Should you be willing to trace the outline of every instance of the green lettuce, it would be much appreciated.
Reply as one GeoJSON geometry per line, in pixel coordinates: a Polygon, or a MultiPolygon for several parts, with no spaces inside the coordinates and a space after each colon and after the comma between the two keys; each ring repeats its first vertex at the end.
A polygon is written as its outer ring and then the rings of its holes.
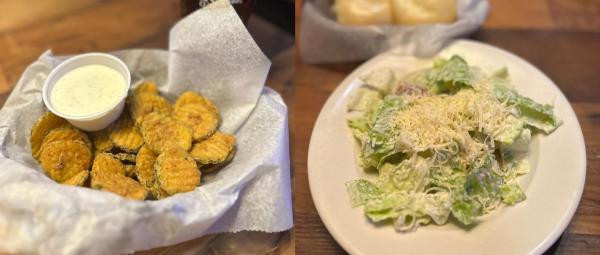
{"type": "Polygon", "coordinates": [[[505,184],[501,186],[501,191],[502,201],[507,204],[509,205],[513,205],[526,199],[526,195],[525,194],[517,183],[508,183],[510,184],[505,184]]]}
{"type": "Polygon", "coordinates": [[[429,87],[431,92],[435,94],[444,93],[450,93],[452,94],[464,88],[471,88],[475,80],[475,75],[464,59],[456,55],[447,60],[443,59],[439,59],[434,62],[434,67],[428,72],[427,77],[429,87]]]}

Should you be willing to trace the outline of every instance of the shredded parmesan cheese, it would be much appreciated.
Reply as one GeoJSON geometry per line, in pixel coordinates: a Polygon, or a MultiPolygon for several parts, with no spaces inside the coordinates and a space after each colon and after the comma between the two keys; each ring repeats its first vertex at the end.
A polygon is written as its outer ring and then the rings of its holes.
{"type": "Polygon", "coordinates": [[[436,159],[443,160],[451,155],[463,154],[465,160],[470,161],[493,147],[493,140],[500,136],[511,123],[517,121],[512,112],[513,108],[500,102],[490,94],[483,91],[477,91],[470,88],[451,95],[444,94],[431,96],[421,96],[409,99],[411,104],[402,111],[398,112],[394,119],[394,128],[397,132],[397,140],[403,149],[409,149],[414,152],[418,152],[430,150],[435,153],[436,159]],[[483,141],[476,140],[469,133],[474,131],[484,135],[483,141]]]}

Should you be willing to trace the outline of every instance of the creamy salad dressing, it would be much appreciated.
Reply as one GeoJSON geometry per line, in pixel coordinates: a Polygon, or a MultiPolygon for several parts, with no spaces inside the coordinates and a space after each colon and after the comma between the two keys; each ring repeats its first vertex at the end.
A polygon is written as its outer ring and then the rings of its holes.
{"type": "Polygon", "coordinates": [[[124,96],[125,90],[126,82],[123,76],[117,71],[102,65],[87,65],[71,70],[60,78],[55,84],[51,91],[50,100],[53,107],[58,111],[67,115],[74,116],[85,116],[101,112],[107,110],[124,96]]]}

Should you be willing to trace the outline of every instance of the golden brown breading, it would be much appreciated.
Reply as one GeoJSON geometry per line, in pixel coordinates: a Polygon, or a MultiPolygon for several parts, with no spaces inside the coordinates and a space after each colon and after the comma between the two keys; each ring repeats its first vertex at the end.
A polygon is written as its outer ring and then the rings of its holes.
{"type": "Polygon", "coordinates": [[[169,149],[157,157],[155,167],[159,186],[170,195],[178,193],[192,191],[200,184],[201,173],[198,168],[196,163],[189,155],[186,151],[175,149],[169,149]]]}
{"type": "Polygon", "coordinates": [[[158,94],[158,90],[156,85],[154,82],[150,82],[146,81],[136,87],[134,91],[134,93],[151,93],[158,94]]]}
{"type": "Polygon", "coordinates": [[[91,151],[89,148],[84,142],[76,140],[62,140],[47,143],[42,146],[40,156],[40,160],[42,167],[49,176],[49,177],[58,182],[62,182],[67,180],[83,170],[89,169],[92,159],[91,151]]]}
{"type": "Polygon", "coordinates": [[[133,153],[137,152],[144,142],[141,135],[135,127],[133,122],[127,114],[122,114],[121,116],[114,125],[109,135],[109,137],[113,144],[119,148],[127,152],[133,153]]]}
{"type": "Polygon", "coordinates": [[[92,145],[87,135],[75,128],[69,127],[62,127],[56,128],[51,130],[44,138],[42,144],[48,143],[56,141],[65,140],[78,140],[83,142],[92,150],[92,145]]]}
{"type": "Polygon", "coordinates": [[[82,171],[81,171],[62,183],[63,184],[75,186],[84,186],[89,177],[89,171],[85,170],[84,170],[82,171]]]}
{"type": "Polygon", "coordinates": [[[218,109],[214,104],[213,102],[207,99],[198,93],[191,91],[187,91],[182,94],[179,97],[176,101],[174,105],[175,108],[185,105],[190,104],[198,104],[207,109],[219,115],[219,113],[218,109]]]}
{"type": "Polygon", "coordinates": [[[116,174],[112,172],[106,171],[92,171],[91,176],[91,188],[105,191],[109,191],[128,198],[132,199],[141,200],[145,199],[147,195],[147,191],[141,184],[130,178],[122,175],[116,174]]]}
{"type": "Polygon", "coordinates": [[[111,150],[114,146],[109,136],[112,125],[110,125],[110,126],[102,130],[96,132],[92,132],[91,134],[94,147],[94,154],[97,154],[103,152],[107,152],[111,150]]]}
{"type": "Polygon", "coordinates": [[[205,140],[194,144],[190,153],[191,156],[202,165],[213,164],[219,164],[226,161],[228,156],[233,150],[237,141],[233,135],[226,134],[216,131],[212,136],[205,140]]]}
{"type": "Polygon", "coordinates": [[[135,173],[139,182],[147,188],[150,189],[154,186],[156,178],[155,175],[154,165],[157,157],[153,151],[146,145],[143,145],[140,149],[136,157],[135,173]]]}
{"type": "Polygon", "coordinates": [[[92,167],[92,172],[109,172],[120,175],[125,176],[125,169],[123,165],[120,160],[113,155],[108,153],[101,153],[95,156],[92,167]]]}
{"type": "Polygon", "coordinates": [[[157,199],[162,199],[167,197],[170,196],[170,195],[159,186],[158,182],[156,182],[155,186],[154,186],[149,189],[148,189],[153,198],[159,200],[157,199]]]}
{"type": "Polygon", "coordinates": [[[129,110],[131,117],[135,122],[136,125],[140,125],[144,117],[149,114],[153,112],[157,112],[169,115],[171,111],[171,107],[168,101],[164,98],[157,94],[153,93],[136,92],[128,98],[129,110]]]}
{"type": "Polygon", "coordinates": [[[217,129],[219,125],[220,119],[219,115],[216,113],[207,109],[203,106],[199,104],[185,104],[174,108],[172,115],[174,119],[185,125],[192,130],[193,140],[198,141],[204,140],[213,134],[217,129]]]}
{"type": "Polygon", "coordinates": [[[71,125],[68,122],[60,117],[50,112],[48,112],[38,119],[38,120],[33,126],[31,132],[30,138],[30,142],[32,154],[34,158],[39,159],[40,151],[44,137],[53,129],[61,127],[67,127],[71,125]]]}
{"type": "Polygon", "coordinates": [[[140,129],[146,145],[156,153],[159,154],[169,148],[178,148],[186,151],[190,149],[191,145],[192,137],[191,131],[186,127],[184,125],[177,122],[172,118],[168,116],[157,112],[153,112],[144,117],[140,129]]]}
{"type": "Polygon", "coordinates": [[[200,169],[203,174],[206,174],[215,172],[221,169],[227,165],[229,163],[230,163],[234,156],[237,150],[234,148],[229,154],[225,160],[224,162],[217,164],[210,164],[201,166],[200,169]]]}

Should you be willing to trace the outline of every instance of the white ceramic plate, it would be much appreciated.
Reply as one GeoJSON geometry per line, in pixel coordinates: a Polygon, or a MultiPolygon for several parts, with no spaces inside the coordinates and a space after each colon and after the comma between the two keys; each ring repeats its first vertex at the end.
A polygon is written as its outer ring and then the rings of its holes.
{"type": "Polygon", "coordinates": [[[457,53],[467,60],[469,64],[481,67],[486,72],[490,73],[505,66],[509,69],[512,81],[518,92],[542,103],[554,103],[556,115],[565,123],[549,136],[536,135],[530,146],[531,172],[519,180],[527,196],[525,201],[511,207],[502,207],[482,218],[480,223],[469,229],[461,228],[451,223],[441,226],[430,224],[410,233],[397,233],[391,225],[374,225],[364,216],[362,207],[352,208],[345,190],[345,182],[359,178],[368,177],[357,164],[355,158],[355,143],[346,124],[347,113],[346,108],[349,94],[362,83],[356,77],[377,67],[387,66],[398,70],[398,75],[426,66],[431,65],[431,61],[388,53],[375,57],[358,68],[343,81],[328,99],[317,120],[311,137],[308,159],[308,172],[311,193],[320,217],[329,231],[342,247],[352,254],[540,254],[555,242],[567,226],[575,211],[580,200],[585,180],[586,156],[582,132],[575,114],[566,98],[552,81],[528,62],[508,52],[486,44],[461,39],[452,44],[439,54],[445,58],[457,53]]]}

